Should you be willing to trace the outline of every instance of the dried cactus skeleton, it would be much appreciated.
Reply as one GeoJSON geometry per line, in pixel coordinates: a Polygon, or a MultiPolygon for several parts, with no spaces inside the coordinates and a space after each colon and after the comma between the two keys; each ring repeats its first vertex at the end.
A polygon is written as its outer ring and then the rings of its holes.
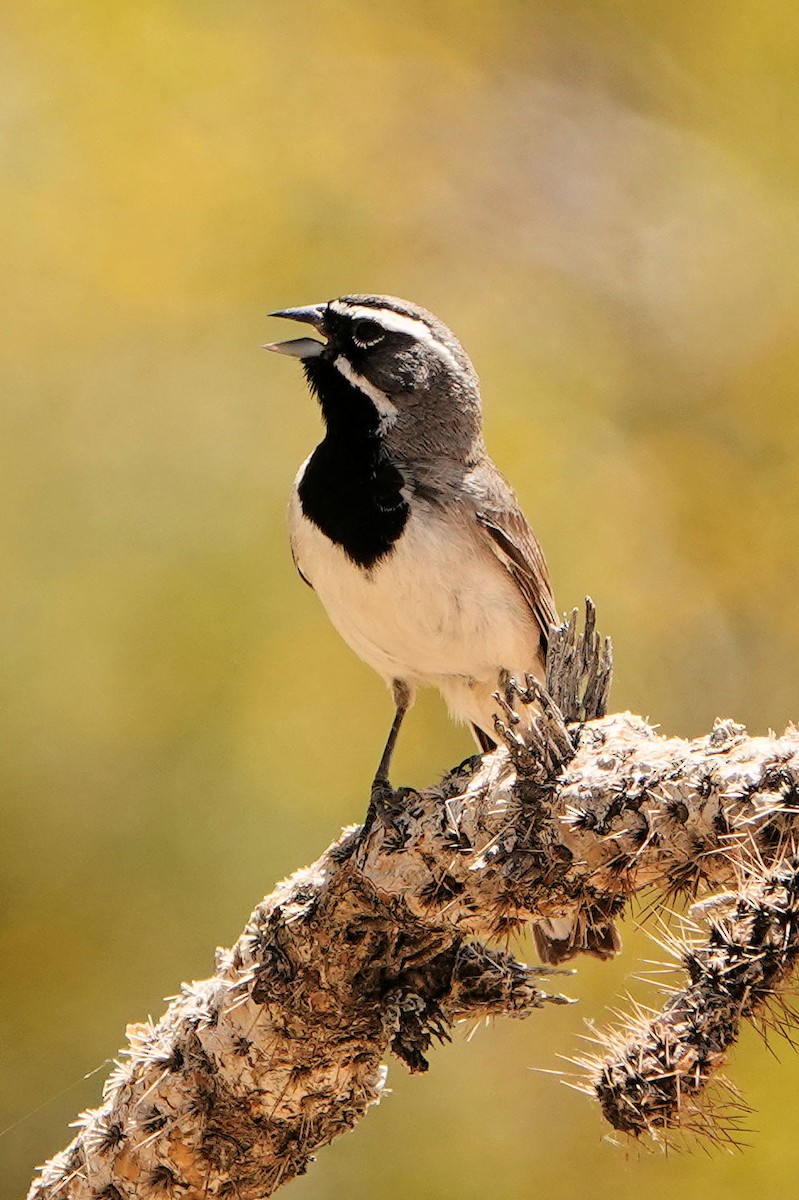
{"type": "Polygon", "coordinates": [[[712,896],[693,908],[706,932],[668,938],[688,980],[669,995],[661,1012],[637,1011],[620,1030],[601,1035],[597,1055],[584,1063],[584,1086],[615,1130],[661,1138],[680,1126],[735,1140],[734,1109],[706,1102],[707,1092],[744,1020],[790,1021],[778,1008],[799,949],[799,731],[753,739],[731,721],[718,721],[709,736],[691,741],[661,737],[646,722],[629,714],[604,716],[610,678],[610,647],[599,640],[590,603],[583,635],[574,617],[552,637],[546,687],[508,682],[497,727],[505,748],[457,767],[436,787],[404,794],[362,834],[350,829],[310,867],[293,875],[257,906],[236,946],[219,954],[214,977],[183,988],[159,1021],[129,1027],[129,1046],[105,1086],[101,1107],[81,1115],[73,1143],[43,1167],[30,1192],[30,1200],[112,1200],[163,1197],[257,1199],[305,1170],[316,1150],[354,1125],[381,1096],[389,1049],[413,1071],[425,1070],[427,1049],[459,1019],[488,1015],[527,1016],[535,1007],[567,1000],[544,988],[553,971],[528,966],[488,943],[524,925],[560,916],[608,930],[633,894],[655,886],[668,896],[712,896]],[[519,737],[514,707],[535,703],[540,711],[531,737],[519,737]]]}

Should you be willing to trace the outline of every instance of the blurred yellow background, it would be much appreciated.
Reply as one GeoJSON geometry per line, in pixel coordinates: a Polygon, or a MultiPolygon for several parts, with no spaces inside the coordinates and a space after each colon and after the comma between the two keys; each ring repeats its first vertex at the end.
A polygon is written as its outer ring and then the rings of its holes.
{"type": "MultiPolygon", "coordinates": [[[[465,0],[239,0],[27,0],[0,13],[2,401],[0,405],[0,619],[2,623],[2,876],[0,880],[0,1198],[17,1200],[37,1163],[65,1144],[68,1120],[98,1099],[103,1073],[81,1078],[118,1051],[125,1022],[157,1014],[181,980],[209,973],[214,945],[234,939],[257,898],[359,816],[392,708],[380,682],[341,644],[290,564],[283,514],[294,471],[319,436],[319,418],[295,364],[263,355],[260,344],[282,334],[265,312],[353,291],[393,292],[431,307],[459,333],[482,376],[489,447],[515,485],[547,551],[562,609],[591,593],[617,649],[613,706],[646,713],[672,733],[702,734],[717,715],[733,715],[759,733],[799,718],[799,451],[797,441],[799,242],[799,20],[791,3],[465,0]]],[[[586,1018],[602,1019],[653,949],[628,921],[625,956],[611,968],[583,963],[571,989],[580,1005],[492,1027],[435,1054],[429,1075],[413,1079],[392,1062],[390,1097],[289,1189],[294,1198],[521,1198],[540,1191],[605,1198],[784,1194],[799,1170],[797,1061],[776,1062],[751,1035],[735,1053],[729,1072],[756,1109],[745,1155],[647,1155],[611,1143],[596,1107],[532,1067],[554,1068],[577,1049],[586,1018]]],[[[469,740],[428,696],[402,732],[396,780],[423,784],[471,751],[469,740]]]]}

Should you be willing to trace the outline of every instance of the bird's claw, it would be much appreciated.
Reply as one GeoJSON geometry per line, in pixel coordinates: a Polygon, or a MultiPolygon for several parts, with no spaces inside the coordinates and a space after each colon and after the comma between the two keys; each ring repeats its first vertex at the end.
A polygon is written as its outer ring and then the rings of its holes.
{"type": "Polygon", "coordinates": [[[378,776],[372,782],[370,793],[370,800],[367,812],[362,828],[361,838],[365,838],[378,819],[385,825],[390,824],[392,810],[395,805],[397,794],[386,777],[378,776]]]}
{"type": "Polygon", "coordinates": [[[370,799],[370,808],[374,808],[377,812],[384,813],[392,808],[396,794],[388,779],[378,776],[374,780],[371,786],[370,799]]]}

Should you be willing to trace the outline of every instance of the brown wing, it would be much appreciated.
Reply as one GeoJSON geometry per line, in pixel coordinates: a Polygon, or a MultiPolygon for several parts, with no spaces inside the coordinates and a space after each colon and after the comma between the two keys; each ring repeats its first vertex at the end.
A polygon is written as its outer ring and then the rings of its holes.
{"type": "Polygon", "coordinates": [[[557,613],[549,573],[541,547],[525,518],[510,487],[497,471],[491,480],[490,490],[478,498],[477,521],[489,534],[494,552],[512,576],[539,625],[542,648],[547,649],[550,626],[557,623],[557,613]]]}

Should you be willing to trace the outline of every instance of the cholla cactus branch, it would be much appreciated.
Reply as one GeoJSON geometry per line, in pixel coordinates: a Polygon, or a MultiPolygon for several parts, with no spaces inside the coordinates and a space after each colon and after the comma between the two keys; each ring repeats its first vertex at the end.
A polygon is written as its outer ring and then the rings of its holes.
{"type": "MultiPolygon", "coordinates": [[[[158,1022],[129,1026],[129,1045],[105,1086],[101,1107],[81,1115],[73,1144],[46,1165],[30,1192],[31,1198],[174,1198],[227,1197],[256,1200],[306,1169],[314,1151],[356,1123],[380,1098],[386,1076],[381,1060],[390,1048],[413,1072],[427,1069],[426,1054],[432,1042],[448,1040],[452,1021],[495,1015],[523,1016],[547,1002],[564,1003],[539,987],[542,971],[467,939],[443,921],[418,921],[391,887],[383,892],[352,861],[358,838],[350,831],[310,868],[296,874],[256,908],[236,946],[219,954],[215,976],[184,987],[158,1022]]],[[[442,874],[437,892],[427,874],[428,894],[434,910],[443,900],[447,883],[442,874]]]]}
{"type": "Polygon", "coordinates": [[[605,1116],[616,1129],[637,1135],[647,1133],[656,1136],[674,1126],[693,1127],[718,1138],[733,1135],[723,1115],[717,1120],[701,1094],[739,1035],[741,1023],[773,1005],[795,965],[799,951],[799,862],[794,854],[775,870],[758,873],[740,892],[723,898],[726,915],[711,919],[709,938],[704,943],[689,941],[677,947],[690,983],[671,997],[662,1012],[608,1038],[619,1042],[612,1057],[596,1065],[594,1087],[605,1116]]]}
{"type": "MultiPolygon", "coordinates": [[[[128,1049],[107,1083],[100,1108],[81,1115],[73,1144],[45,1166],[30,1192],[31,1200],[148,1200],[158,1198],[258,1200],[304,1170],[316,1150],[355,1124],[380,1097],[384,1081],[383,1059],[389,1048],[413,1070],[425,1070],[429,1045],[448,1038],[453,1020],[490,1014],[524,1016],[543,1003],[565,1001],[543,990],[543,973],[483,944],[528,922],[566,918],[607,932],[633,892],[655,885],[667,893],[730,892],[722,901],[725,946],[684,951],[692,979],[683,1000],[635,1035],[651,1088],[659,1061],[661,1029],[679,1028],[684,1044],[696,1047],[696,1026],[718,1018],[716,1057],[706,1053],[694,1074],[697,1094],[739,1028],[719,1015],[733,993],[741,1002],[737,1020],[752,1014],[787,977],[795,955],[789,854],[799,826],[799,734],[792,727],[781,737],[750,738],[732,722],[718,722],[709,736],[691,741],[663,738],[642,719],[624,713],[565,726],[558,711],[527,684],[515,692],[543,709],[538,732],[550,755],[548,771],[534,769],[534,753],[521,772],[505,748],[462,766],[434,788],[407,794],[363,835],[352,830],[258,905],[233,950],[221,952],[212,978],[183,988],[157,1023],[131,1026],[128,1049]],[[730,972],[713,965],[726,953],[730,972]]],[[[580,644],[574,625],[553,639],[558,667],[547,688],[562,712],[581,719],[602,703],[602,650],[594,632],[580,644]]],[[[680,1103],[643,1103],[638,1125],[622,1099],[628,1070],[626,1042],[620,1043],[601,1095],[606,1115],[631,1131],[681,1119],[680,1103]]]]}
{"type": "Polygon", "coordinates": [[[550,695],[533,676],[527,674],[523,686],[515,679],[508,679],[503,692],[494,694],[504,716],[495,718],[495,730],[500,740],[506,747],[517,776],[543,784],[559,775],[563,767],[574,755],[575,744],[560,710],[550,695]],[[531,724],[518,731],[519,719],[515,709],[520,706],[532,706],[537,714],[531,724]]]}
{"type": "Polygon", "coordinates": [[[605,716],[612,675],[612,646],[609,638],[602,640],[596,631],[596,610],[591,598],[585,598],[585,628],[582,634],[577,634],[577,609],[573,610],[568,622],[552,630],[547,658],[546,689],[560,709],[567,722],[581,722],[605,716]]]}

